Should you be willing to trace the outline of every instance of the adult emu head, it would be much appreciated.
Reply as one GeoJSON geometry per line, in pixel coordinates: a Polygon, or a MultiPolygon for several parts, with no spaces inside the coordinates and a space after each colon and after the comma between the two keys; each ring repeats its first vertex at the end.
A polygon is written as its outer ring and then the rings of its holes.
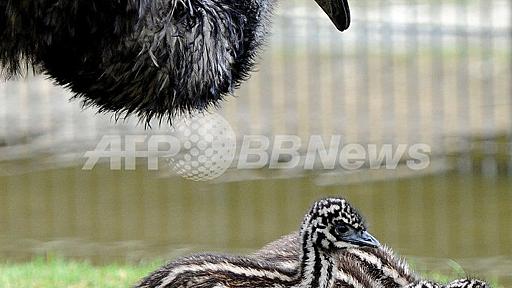
{"type": "MultiPolygon", "coordinates": [[[[265,37],[268,27],[274,0],[29,0],[0,0],[0,68],[3,76],[7,78],[22,74],[29,67],[50,77],[57,83],[68,88],[87,105],[98,106],[100,111],[112,111],[126,115],[135,114],[142,119],[161,118],[171,118],[177,114],[197,110],[202,110],[216,104],[246,79],[254,63],[254,58],[265,37]]],[[[340,31],[349,27],[350,17],[347,0],[316,0],[340,31]]]]}

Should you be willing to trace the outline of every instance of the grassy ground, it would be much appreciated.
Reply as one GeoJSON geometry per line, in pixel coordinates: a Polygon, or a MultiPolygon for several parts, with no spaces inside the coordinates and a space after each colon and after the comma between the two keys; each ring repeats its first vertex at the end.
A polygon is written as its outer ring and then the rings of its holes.
{"type": "Polygon", "coordinates": [[[0,287],[5,288],[16,288],[20,287],[29,288],[78,288],[99,287],[106,288],[131,287],[142,277],[160,265],[158,263],[135,265],[123,265],[113,264],[106,266],[95,266],[85,262],[70,261],[58,259],[47,260],[42,258],[29,262],[16,264],[10,263],[0,263],[0,287]]]}
{"type": "MultiPolygon", "coordinates": [[[[161,264],[157,262],[137,265],[113,264],[106,266],[95,266],[85,262],[68,261],[61,259],[48,259],[40,258],[30,262],[14,264],[15,263],[0,263],[0,287],[5,288],[16,288],[20,287],[29,288],[77,288],[100,287],[105,288],[130,287],[140,279],[161,264]]],[[[433,272],[425,277],[443,282],[460,277],[458,272],[454,271],[453,275],[442,274],[433,272]]],[[[493,282],[492,287],[498,288],[503,287],[493,282]]]]}

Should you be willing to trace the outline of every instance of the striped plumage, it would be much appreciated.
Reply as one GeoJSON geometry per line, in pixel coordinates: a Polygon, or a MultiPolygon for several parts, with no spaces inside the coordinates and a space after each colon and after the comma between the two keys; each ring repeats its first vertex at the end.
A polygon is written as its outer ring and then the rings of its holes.
{"type": "MultiPolygon", "coordinates": [[[[340,288],[395,288],[402,287],[420,280],[419,277],[412,272],[404,260],[396,256],[390,248],[382,246],[376,248],[366,247],[355,247],[338,252],[338,271],[335,277],[335,287],[340,288]]],[[[252,255],[265,261],[271,261],[277,265],[291,269],[298,265],[299,242],[298,237],[298,233],[293,233],[278,240],[270,243],[252,255]]]]}
{"type": "Polygon", "coordinates": [[[242,288],[254,287],[307,288],[330,288],[333,284],[335,274],[338,268],[337,253],[350,247],[379,246],[378,241],[367,233],[363,218],[344,199],[336,198],[330,198],[317,201],[303,219],[300,232],[300,246],[297,263],[301,264],[290,267],[276,265],[270,259],[266,261],[256,256],[249,256],[197,255],[183,258],[172,262],[143,279],[137,287],[153,288],[158,287],[184,288],[188,287],[201,288],[219,287],[242,288]]]}
{"type": "Polygon", "coordinates": [[[403,288],[441,288],[444,287],[440,284],[436,283],[432,281],[422,280],[421,280],[409,284],[403,288]]]}
{"type": "Polygon", "coordinates": [[[448,288],[490,288],[490,285],[484,281],[477,279],[465,278],[467,279],[459,279],[451,282],[444,287],[448,288]]]}
{"type": "Polygon", "coordinates": [[[466,279],[461,279],[455,280],[445,285],[444,285],[430,281],[423,280],[412,283],[406,286],[405,288],[490,288],[489,284],[481,280],[468,278],[464,278],[466,279]]]}
{"type": "MultiPolygon", "coordinates": [[[[480,280],[468,278],[455,280],[445,285],[422,279],[410,269],[405,259],[398,256],[388,247],[384,246],[377,247],[354,247],[338,252],[338,270],[335,276],[335,280],[333,288],[398,288],[402,287],[411,288],[489,288],[490,285],[480,280]]],[[[270,261],[283,268],[292,269],[298,265],[299,241],[299,233],[294,233],[283,237],[280,239],[270,243],[252,255],[264,261],[270,261]]]]}

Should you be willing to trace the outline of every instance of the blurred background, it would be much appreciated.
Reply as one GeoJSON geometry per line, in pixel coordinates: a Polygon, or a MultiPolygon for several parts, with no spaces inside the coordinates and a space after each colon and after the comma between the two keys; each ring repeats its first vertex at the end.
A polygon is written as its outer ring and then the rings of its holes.
{"type": "Polygon", "coordinates": [[[311,135],[343,135],[343,143],[376,144],[424,143],[431,146],[431,166],[427,170],[413,171],[401,165],[395,170],[279,170],[263,169],[247,171],[231,169],[222,177],[207,183],[189,181],[171,173],[164,167],[158,171],[149,171],[142,161],[135,171],[111,171],[107,162],[89,171],[82,170],[85,152],[94,149],[102,135],[160,134],[169,132],[169,125],[155,123],[149,131],[135,119],[115,121],[111,115],[100,115],[93,109],[82,110],[80,101],[69,101],[71,94],[41,77],[0,83],[0,259],[24,261],[40,255],[53,255],[90,260],[95,263],[134,262],[150,259],[166,259],[196,251],[250,252],[275,239],[296,229],[311,202],[323,196],[344,195],[367,216],[372,234],[410,260],[419,271],[464,271],[472,275],[498,280],[504,286],[512,286],[512,117],[511,0],[469,0],[437,1],[362,0],[352,1],[353,24],[347,32],[339,33],[313,1],[280,1],[271,35],[257,71],[217,112],[224,116],[236,132],[239,142],[247,134],[275,135],[280,134],[299,135],[306,143],[311,135]]]}

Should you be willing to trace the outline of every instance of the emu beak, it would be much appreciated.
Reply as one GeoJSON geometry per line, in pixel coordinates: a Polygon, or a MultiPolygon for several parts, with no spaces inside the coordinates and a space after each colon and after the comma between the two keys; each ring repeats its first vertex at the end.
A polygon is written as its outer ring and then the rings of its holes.
{"type": "Polygon", "coordinates": [[[379,241],[374,237],[372,235],[365,231],[359,231],[357,232],[352,234],[343,239],[350,243],[358,246],[379,247],[380,245],[379,241]]]}
{"type": "Polygon", "coordinates": [[[343,31],[347,29],[350,25],[351,20],[350,17],[350,12],[348,2],[348,0],[315,0],[317,3],[324,11],[329,17],[339,31],[343,31]]]}

